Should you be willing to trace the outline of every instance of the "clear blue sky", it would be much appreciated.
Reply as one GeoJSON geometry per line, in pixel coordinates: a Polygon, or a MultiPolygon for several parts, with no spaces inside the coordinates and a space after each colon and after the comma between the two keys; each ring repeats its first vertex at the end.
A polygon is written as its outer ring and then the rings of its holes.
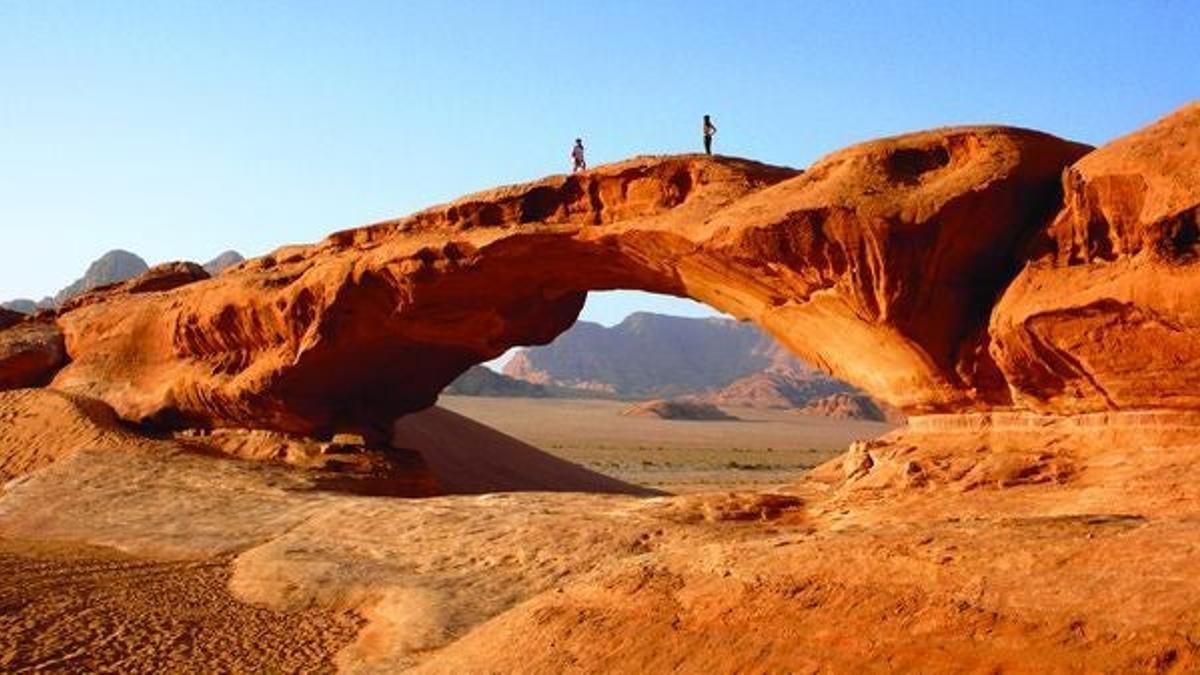
{"type": "MultiPolygon", "coordinates": [[[[478,189],[564,171],[571,139],[584,136],[593,164],[637,154],[697,150],[700,114],[711,113],[720,129],[717,151],[802,167],[830,150],[871,137],[948,124],[994,122],[1034,127],[1095,144],[1138,127],[1200,94],[1200,3],[1191,0],[942,2],[668,2],[626,1],[494,2],[77,2],[0,0],[0,298],[39,297],[65,285],[108,248],[127,248],[150,260],[206,259],[229,247],[256,256],[284,243],[315,241],[330,231],[398,215],[478,189]]],[[[645,305],[639,295],[611,295],[587,308],[587,317],[609,323],[645,305]]]]}

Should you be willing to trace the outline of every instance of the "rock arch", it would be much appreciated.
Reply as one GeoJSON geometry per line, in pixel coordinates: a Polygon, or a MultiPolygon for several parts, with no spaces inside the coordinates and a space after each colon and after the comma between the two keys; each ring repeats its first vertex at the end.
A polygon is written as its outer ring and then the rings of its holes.
{"type": "Polygon", "coordinates": [[[1016,409],[1055,413],[1161,407],[1196,408],[1195,302],[1160,290],[1156,279],[1192,283],[1196,267],[1200,106],[1194,104],[1098,151],[1038,132],[1000,127],[947,128],[868,142],[832,154],[802,172],[733,158],[695,156],[642,157],[590,171],[480,193],[397,220],[339,232],[314,245],[286,247],[205,280],[175,275],[170,283],[129,283],[83,296],[56,317],[71,362],[53,378],[53,387],[102,398],[127,419],[174,425],[263,427],[306,434],[382,430],[397,416],[429,406],[447,383],[472,364],[493,358],[512,345],[545,343],[573,324],[588,291],[624,288],[690,297],[762,326],[799,355],[911,414],[1016,409]],[[1172,347],[1160,357],[1145,339],[1172,347]]]}
{"type": "Polygon", "coordinates": [[[1039,132],[999,127],[967,127],[924,132],[864,143],[830,155],[803,172],[732,158],[693,156],[642,157],[588,172],[480,193],[394,221],[339,232],[312,246],[286,247],[209,279],[152,294],[111,288],[58,317],[72,362],[55,377],[53,386],[106,399],[125,418],[168,424],[254,426],[310,434],[381,428],[397,416],[431,405],[441,388],[472,364],[496,357],[512,345],[546,343],[572,324],[590,290],[633,289],[694,298],[740,318],[756,321],[799,355],[911,413],[990,408],[1011,403],[1008,385],[988,352],[987,321],[999,294],[1018,272],[1024,247],[1058,209],[1060,173],[1089,149],[1039,132]]]}

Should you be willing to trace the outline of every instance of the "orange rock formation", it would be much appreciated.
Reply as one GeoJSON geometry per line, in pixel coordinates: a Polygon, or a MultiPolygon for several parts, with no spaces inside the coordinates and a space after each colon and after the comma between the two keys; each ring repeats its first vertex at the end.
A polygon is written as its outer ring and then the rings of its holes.
{"type": "Polygon", "coordinates": [[[1041,249],[1005,294],[991,318],[992,350],[1019,405],[1043,412],[1070,413],[1113,409],[1200,408],[1200,306],[1192,293],[1200,284],[1200,105],[1196,102],[1142,130],[1092,152],[1064,172],[1065,206],[1037,243],[1041,249]]]}
{"type": "Polygon", "coordinates": [[[133,282],[89,296],[58,316],[71,362],[54,377],[54,387],[101,398],[127,419],[168,425],[246,426],[317,435],[346,431],[384,435],[394,417],[430,406],[439,390],[471,365],[494,357],[513,345],[546,343],[573,323],[589,290],[627,288],[690,297],[761,325],[801,356],[909,414],[1017,409],[1062,413],[1148,407],[1196,407],[1195,303],[1176,290],[1194,282],[1199,106],[1193,105],[1139,133],[1088,154],[1087,147],[1033,131],[996,127],[949,128],[872,141],[832,154],[802,172],[735,159],[692,156],[639,158],[574,176],[560,176],[474,195],[397,220],[337,233],[316,245],[284,248],[211,278],[177,286],[133,282]]]}
{"type": "Polygon", "coordinates": [[[52,322],[42,319],[28,319],[17,313],[0,308],[0,390],[44,385],[64,363],[65,355],[62,331],[52,322]]]}

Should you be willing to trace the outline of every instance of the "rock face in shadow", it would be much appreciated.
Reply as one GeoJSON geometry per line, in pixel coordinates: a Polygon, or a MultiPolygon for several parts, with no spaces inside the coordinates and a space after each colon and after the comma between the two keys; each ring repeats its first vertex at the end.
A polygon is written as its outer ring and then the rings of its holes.
{"type": "Polygon", "coordinates": [[[760,325],[805,360],[910,415],[1028,408],[1048,412],[1200,403],[1185,386],[1197,378],[1189,337],[1195,304],[1169,288],[1190,282],[1195,181],[1195,105],[1160,124],[1084,157],[1089,148],[1037,132],[999,127],[949,128],[872,141],[834,153],[802,172],[729,158],[690,156],[639,158],[585,172],[481,193],[401,219],[337,233],[316,245],[284,248],[208,279],[161,292],[122,293],[58,316],[71,362],[55,377],[54,386],[102,398],[124,418],[166,425],[244,426],[318,435],[348,430],[385,437],[394,417],[428,407],[442,388],[473,364],[494,358],[513,345],[545,344],[573,323],[589,290],[625,288],[689,297],[760,325]],[[1147,384],[1170,366],[1169,393],[1157,400],[1147,384]],[[1151,356],[1148,344],[1171,346],[1151,356]]]}
{"type": "Polygon", "coordinates": [[[24,315],[7,310],[0,310],[0,390],[44,385],[66,361],[63,333],[54,322],[42,319],[24,319],[24,315]]]}
{"type": "Polygon", "coordinates": [[[441,494],[482,494],[502,492],[579,492],[640,495],[644,496],[660,494],[657,490],[628,483],[558,458],[524,442],[449,410],[436,406],[397,420],[391,441],[394,446],[419,452],[432,475],[441,494]]]}

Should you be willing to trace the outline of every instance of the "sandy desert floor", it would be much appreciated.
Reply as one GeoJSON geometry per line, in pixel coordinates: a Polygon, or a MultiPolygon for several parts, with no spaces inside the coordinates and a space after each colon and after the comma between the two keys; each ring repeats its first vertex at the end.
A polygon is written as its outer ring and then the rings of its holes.
{"type": "MultiPolygon", "coordinates": [[[[565,479],[613,493],[522,491],[409,498],[350,493],[295,467],[196,454],[168,439],[121,446],[102,416],[77,415],[65,433],[111,440],[113,445],[39,454],[38,468],[5,483],[0,494],[0,644],[4,670],[157,672],[300,671],[473,673],[810,672],[1193,672],[1200,667],[1200,481],[1194,461],[1200,417],[1172,414],[1079,419],[917,418],[907,429],[861,444],[782,489],[648,496],[529,454],[529,447],[489,436],[444,411],[417,428],[439,433],[439,423],[468,429],[457,440],[473,443],[469,457],[488,457],[513,486],[528,464],[532,482],[565,479]]],[[[71,445],[38,423],[37,410],[70,408],[71,400],[41,392],[0,395],[10,454],[35,431],[44,449],[71,445]]]]}
{"type": "Polygon", "coordinates": [[[722,408],[737,417],[738,421],[696,421],[620,416],[630,403],[617,401],[442,396],[438,405],[478,421],[564,459],[620,479],[674,493],[721,489],[751,489],[776,487],[795,480],[798,474],[838,455],[853,441],[879,437],[894,427],[889,424],[808,416],[789,411],[732,407],[722,408]]]}
{"type": "Polygon", "coordinates": [[[295,612],[274,611],[241,602],[228,590],[232,558],[220,557],[197,560],[157,560],[126,555],[112,548],[28,540],[0,540],[0,670],[7,672],[331,672],[334,654],[352,642],[364,622],[356,613],[313,608],[295,612]]]}

